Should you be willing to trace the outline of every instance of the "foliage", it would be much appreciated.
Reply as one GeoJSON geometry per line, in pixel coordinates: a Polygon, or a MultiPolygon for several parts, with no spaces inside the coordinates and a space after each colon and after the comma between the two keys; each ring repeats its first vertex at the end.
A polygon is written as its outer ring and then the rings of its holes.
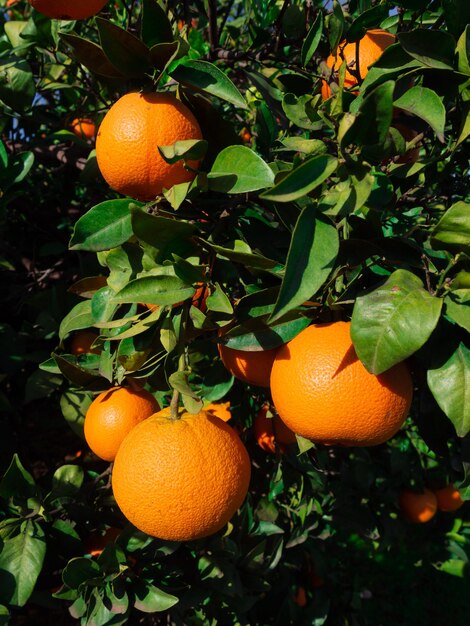
{"type": "Polygon", "coordinates": [[[470,6],[466,0],[336,1],[114,1],[93,19],[76,22],[51,20],[32,10],[28,2],[1,3],[0,248],[3,303],[0,406],[2,477],[0,484],[0,623],[33,623],[69,611],[71,623],[102,626],[109,624],[379,624],[467,623],[470,529],[468,502],[455,514],[439,513],[429,524],[415,529],[400,516],[397,503],[400,490],[456,482],[464,499],[470,499],[470,206],[468,137],[470,133],[470,6]],[[176,388],[189,412],[216,400],[231,400],[232,424],[239,429],[254,463],[249,498],[225,530],[205,540],[181,545],[147,537],[125,523],[111,496],[108,466],[91,455],[83,441],[83,418],[94,394],[129,378],[142,382],[166,405],[176,388]],[[415,381],[415,399],[407,425],[388,444],[368,449],[330,448],[301,440],[285,454],[268,455],[258,447],[250,426],[270,392],[233,380],[218,358],[219,331],[228,347],[247,350],[273,349],[296,336],[310,322],[352,318],[352,337],[360,360],[376,375],[407,358],[415,381]],[[92,142],[76,136],[69,127],[74,118],[90,118],[98,125],[111,104],[126,92],[143,89],[174,90],[198,118],[205,140],[160,148],[168,162],[204,158],[194,182],[177,185],[147,205],[112,192],[99,175],[92,142]],[[344,90],[344,64],[328,101],[320,95],[324,59],[345,40],[357,43],[368,29],[381,27],[398,36],[368,72],[359,89],[344,90]],[[70,336],[87,327],[98,331],[100,354],[70,355],[70,336]],[[123,528],[119,538],[92,559],[83,541],[110,526],[123,528]],[[205,312],[190,302],[199,284],[209,288],[205,312]],[[399,123],[416,132],[410,142],[394,127],[399,123]],[[307,590],[305,607],[294,602],[300,586],[307,590]],[[406,157],[419,147],[418,160],[406,157]]]}

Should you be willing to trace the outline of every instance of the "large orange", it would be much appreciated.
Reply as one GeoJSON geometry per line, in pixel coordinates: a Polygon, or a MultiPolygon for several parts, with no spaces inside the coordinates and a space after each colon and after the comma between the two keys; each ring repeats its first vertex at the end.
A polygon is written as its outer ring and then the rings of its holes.
{"type": "Polygon", "coordinates": [[[230,348],[222,344],[218,344],[218,348],[220,356],[225,367],[229,370],[232,375],[246,383],[263,387],[269,387],[271,370],[278,348],[259,351],[243,351],[230,348]]]}
{"type": "Polygon", "coordinates": [[[456,489],[452,483],[450,483],[444,487],[433,491],[437,499],[437,505],[440,511],[449,512],[455,511],[461,507],[464,503],[460,495],[460,492],[456,489]]]}
{"type": "Polygon", "coordinates": [[[30,4],[38,11],[46,16],[54,19],[71,20],[79,20],[88,18],[98,13],[106,5],[108,0],[29,0],[30,4]]]}
{"type": "MultiPolygon", "coordinates": [[[[362,81],[367,74],[369,66],[377,60],[385,49],[395,42],[395,35],[381,29],[375,29],[368,31],[359,43],[359,74],[362,81]]],[[[336,73],[344,59],[348,67],[345,78],[344,84],[344,88],[353,87],[358,83],[355,73],[350,70],[356,70],[356,43],[346,43],[343,41],[338,47],[336,56],[330,55],[326,60],[326,64],[330,70],[335,69],[332,79],[337,80],[336,73]]],[[[324,100],[328,99],[331,94],[331,90],[328,81],[322,80],[321,94],[324,100]]]]}
{"type": "Polygon", "coordinates": [[[436,497],[432,491],[425,488],[422,493],[409,490],[404,490],[400,493],[399,500],[399,506],[405,518],[409,521],[415,523],[425,523],[434,517],[437,511],[437,501],[436,497]]]}
{"type": "Polygon", "coordinates": [[[253,423],[253,432],[258,444],[264,451],[274,453],[276,452],[276,445],[280,447],[281,452],[285,452],[285,446],[296,443],[296,438],[295,433],[290,430],[275,412],[271,418],[268,418],[267,414],[270,409],[269,403],[265,403],[259,411],[253,423]]]}
{"type": "Polygon", "coordinates": [[[406,364],[400,363],[378,376],[369,373],[358,359],[350,337],[350,322],[337,323],[312,325],[280,349],[275,358],[271,374],[271,389],[274,405],[280,416],[290,429],[304,437],[320,442],[350,446],[367,446],[381,444],[394,435],[402,425],[410,408],[413,387],[411,377],[406,364]]]}
{"type": "Polygon", "coordinates": [[[116,456],[112,474],[112,487],[117,504],[127,519],[141,531],[164,540],[187,541],[209,536],[222,528],[230,519],[243,502],[247,493],[250,479],[250,460],[247,452],[239,437],[231,427],[222,420],[204,411],[194,415],[180,410],[178,419],[170,420],[170,409],[166,408],[134,428],[123,441],[116,456]]]}
{"type": "Polygon", "coordinates": [[[85,439],[93,452],[102,459],[108,461],[114,460],[119,447],[126,435],[140,422],[159,410],[159,406],[153,395],[142,389],[135,390],[127,387],[115,387],[98,395],[89,407],[85,417],[84,428],[85,439]]]}
{"type": "MultiPolygon", "coordinates": [[[[99,128],[96,144],[96,154],[99,167],[104,178],[113,189],[125,195],[144,201],[151,200],[162,193],[163,188],[169,188],[176,184],[191,181],[195,176],[194,172],[185,169],[183,162],[179,161],[171,165],[166,163],[158,151],[158,147],[171,145],[180,140],[197,140],[203,138],[198,122],[190,110],[170,93],[142,93],[132,92],[121,97],[108,111],[99,128]]],[[[198,167],[198,162],[190,162],[191,167],[198,167]]]]}

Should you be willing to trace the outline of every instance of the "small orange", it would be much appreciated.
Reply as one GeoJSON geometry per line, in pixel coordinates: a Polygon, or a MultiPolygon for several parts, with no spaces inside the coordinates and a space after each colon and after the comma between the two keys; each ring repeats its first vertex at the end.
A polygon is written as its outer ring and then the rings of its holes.
{"type": "Polygon", "coordinates": [[[227,523],[244,501],[249,487],[251,466],[249,456],[240,438],[230,426],[220,419],[205,411],[192,415],[180,408],[178,415],[179,419],[171,419],[171,410],[167,407],[136,426],[123,441],[116,456],[112,474],[112,488],[117,504],[127,519],[141,531],[164,540],[179,541],[190,541],[208,536],[218,531],[227,523]]]}
{"type": "Polygon", "coordinates": [[[307,599],[307,595],[305,587],[301,585],[301,586],[298,587],[294,596],[294,601],[298,606],[302,608],[306,606],[308,601],[307,599]]]}
{"type": "Polygon", "coordinates": [[[264,451],[274,453],[276,452],[276,448],[278,445],[281,452],[285,452],[286,446],[297,442],[295,433],[290,430],[284,423],[278,415],[274,411],[272,419],[266,416],[270,410],[270,405],[265,403],[255,418],[253,425],[253,429],[254,435],[258,444],[264,451]]]}
{"type": "MultiPolygon", "coordinates": [[[[395,42],[395,35],[381,29],[375,29],[368,31],[359,43],[359,74],[362,80],[364,79],[367,74],[369,66],[377,60],[385,49],[395,42]]],[[[326,64],[331,71],[334,67],[337,72],[344,58],[348,66],[343,87],[348,88],[354,87],[358,82],[356,74],[350,71],[356,64],[356,43],[347,43],[344,41],[338,46],[337,56],[331,55],[326,59],[326,64]]],[[[321,93],[324,100],[328,99],[331,94],[330,86],[327,80],[322,80],[321,93]]],[[[335,74],[333,74],[333,80],[335,80],[335,74]]]]}
{"type": "Polygon", "coordinates": [[[456,489],[452,483],[451,483],[440,489],[434,490],[434,493],[437,499],[437,506],[440,511],[449,512],[455,511],[461,507],[464,503],[460,495],[460,492],[456,489]]]}
{"type": "Polygon", "coordinates": [[[96,133],[96,127],[94,123],[91,119],[87,118],[75,118],[72,122],[70,127],[73,133],[79,138],[84,139],[90,140],[94,138],[96,133]]]}
{"type": "Polygon", "coordinates": [[[437,498],[431,490],[426,488],[421,493],[409,490],[404,490],[400,493],[399,500],[400,509],[407,520],[414,523],[425,523],[434,517],[437,511],[437,498]]]}
{"type": "Polygon", "coordinates": [[[221,419],[225,422],[227,422],[231,419],[230,402],[228,401],[223,403],[217,402],[219,403],[212,403],[207,406],[204,410],[221,419]]]}
{"type": "Polygon", "coordinates": [[[256,351],[244,351],[230,348],[222,344],[218,344],[218,350],[224,366],[229,370],[232,375],[246,383],[257,386],[265,387],[269,387],[270,376],[273,363],[279,348],[256,351]]]}
{"type": "MultiPolygon", "coordinates": [[[[202,140],[202,134],[198,123],[192,112],[171,93],[142,93],[132,92],[121,97],[108,111],[99,128],[96,143],[96,155],[99,168],[106,181],[115,191],[142,201],[149,201],[161,194],[164,188],[170,189],[175,184],[192,181],[196,173],[186,169],[182,160],[172,164],[167,163],[159,153],[158,147],[171,145],[180,140],[202,140]]],[[[192,161],[187,165],[196,169],[200,163],[192,161]]]]}
{"type": "Polygon", "coordinates": [[[284,423],[294,432],[313,441],[350,446],[372,446],[385,442],[399,430],[408,414],[411,403],[413,388],[411,376],[405,363],[399,363],[378,376],[369,373],[358,358],[351,340],[349,321],[335,323],[311,325],[289,342],[280,348],[275,357],[272,368],[270,385],[274,405],[284,423]]]}
{"type": "Polygon", "coordinates": [[[84,542],[85,552],[93,557],[98,557],[103,551],[107,544],[115,541],[122,531],[115,527],[109,527],[102,535],[97,532],[90,534],[88,538],[84,542]]]}
{"type": "Polygon", "coordinates": [[[89,330],[82,330],[75,333],[71,341],[70,348],[72,354],[77,356],[83,354],[100,354],[101,350],[98,348],[93,348],[91,347],[94,342],[99,336],[96,332],[89,330]]]}
{"type": "Polygon", "coordinates": [[[252,136],[250,132],[245,128],[240,132],[240,136],[244,143],[250,143],[252,136]]]}
{"type": "Polygon", "coordinates": [[[52,19],[73,20],[77,20],[86,19],[98,13],[106,5],[108,0],[44,0],[29,0],[30,4],[39,12],[52,19]]]}
{"type": "Polygon", "coordinates": [[[124,438],[138,423],[146,419],[159,410],[159,406],[153,395],[143,389],[134,390],[128,387],[115,387],[102,393],[96,397],[88,409],[85,417],[84,428],[85,439],[92,451],[100,458],[107,461],[113,461],[124,438]]]}

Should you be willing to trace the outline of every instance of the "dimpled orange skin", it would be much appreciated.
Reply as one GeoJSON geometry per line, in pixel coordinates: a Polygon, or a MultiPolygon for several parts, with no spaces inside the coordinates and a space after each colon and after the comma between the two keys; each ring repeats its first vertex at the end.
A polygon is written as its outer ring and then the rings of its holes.
{"type": "Polygon", "coordinates": [[[257,386],[265,387],[269,387],[271,370],[278,348],[261,351],[243,351],[230,348],[222,344],[218,344],[218,348],[220,356],[225,367],[230,371],[232,375],[246,383],[257,386]]]}
{"type": "MultiPolygon", "coordinates": [[[[169,146],[180,140],[198,140],[203,138],[198,122],[191,111],[170,93],[142,93],[132,92],[121,97],[110,109],[104,118],[98,131],[96,143],[96,154],[99,168],[106,181],[114,190],[138,200],[149,201],[162,193],[163,188],[169,189],[175,184],[192,181],[196,174],[185,169],[183,160],[171,165],[165,162],[158,150],[158,146],[169,146]]],[[[199,163],[193,161],[188,164],[195,169],[199,163]]]]}
{"type": "Polygon", "coordinates": [[[87,118],[75,118],[72,122],[70,127],[73,133],[78,137],[82,139],[86,139],[90,140],[93,139],[96,133],[96,127],[94,123],[91,119],[87,118]]]}
{"type": "MultiPolygon", "coordinates": [[[[359,46],[359,73],[363,81],[368,72],[368,67],[376,61],[387,47],[395,43],[395,35],[381,29],[376,29],[368,31],[360,41],[359,46]]],[[[331,70],[334,66],[336,73],[345,58],[348,68],[355,69],[356,57],[356,42],[344,45],[344,41],[338,45],[337,56],[330,55],[326,60],[327,65],[331,70]]],[[[355,86],[358,82],[355,74],[347,68],[344,83],[344,88],[349,88],[355,86]]],[[[328,81],[322,80],[321,93],[324,100],[328,99],[332,93],[328,81]]]]}
{"type": "Polygon", "coordinates": [[[30,4],[39,12],[53,19],[74,20],[86,19],[98,13],[107,4],[107,0],[29,0],[30,4]]]}
{"type": "Polygon", "coordinates": [[[452,484],[448,484],[448,485],[440,489],[434,490],[434,493],[437,499],[437,503],[439,511],[450,512],[455,511],[459,509],[464,503],[462,499],[458,490],[452,484]]]}
{"type": "Polygon", "coordinates": [[[167,407],[133,429],[122,443],[115,460],[112,475],[112,486],[115,499],[124,516],[141,531],[164,540],[188,541],[208,536],[220,530],[231,518],[244,501],[250,483],[250,460],[247,452],[239,437],[231,427],[220,419],[204,411],[194,416],[180,409],[180,419],[170,420],[170,409],[167,407]]]}
{"type": "Polygon", "coordinates": [[[378,376],[369,373],[358,359],[351,340],[349,321],[336,323],[312,325],[304,330],[290,342],[281,347],[275,358],[271,374],[271,391],[275,408],[286,425],[297,434],[314,441],[347,446],[372,446],[385,442],[398,431],[408,414],[412,397],[412,381],[407,365],[401,362],[378,376]]]}
{"type": "Polygon", "coordinates": [[[412,523],[425,523],[431,520],[437,512],[437,501],[436,497],[432,491],[428,489],[424,489],[424,491],[420,493],[408,490],[402,491],[399,497],[399,506],[405,518],[412,523]]]}
{"type": "Polygon", "coordinates": [[[276,451],[276,443],[281,452],[285,452],[285,446],[293,444],[297,441],[295,433],[290,430],[275,412],[272,418],[267,418],[267,414],[270,409],[269,404],[265,404],[258,413],[253,424],[253,432],[258,444],[263,450],[274,454],[276,451]]]}
{"type": "Polygon", "coordinates": [[[122,442],[128,433],[139,423],[158,411],[160,407],[154,397],[147,391],[142,389],[136,390],[126,387],[114,387],[96,397],[88,409],[85,417],[84,428],[85,439],[93,452],[102,459],[108,461],[113,461],[122,442]]]}

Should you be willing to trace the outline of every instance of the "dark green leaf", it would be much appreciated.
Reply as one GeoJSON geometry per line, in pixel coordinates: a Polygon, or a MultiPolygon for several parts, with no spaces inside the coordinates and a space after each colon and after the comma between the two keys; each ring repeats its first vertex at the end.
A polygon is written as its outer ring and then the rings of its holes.
{"type": "Polygon", "coordinates": [[[446,311],[446,315],[469,333],[470,333],[470,289],[462,289],[460,290],[456,290],[449,292],[445,299],[446,311]]]}
{"type": "Polygon", "coordinates": [[[0,59],[0,100],[15,111],[23,112],[31,107],[36,91],[36,87],[31,68],[26,60],[13,57],[9,57],[0,59]]]}
{"type": "Polygon", "coordinates": [[[411,88],[402,95],[398,100],[394,101],[394,106],[399,108],[420,118],[427,122],[435,132],[440,141],[444,142],[444,130],[446,118],[446,113],[445,108],[441,100],[434,91],[425,87],[416,86],[411,88]]]}
{"type": "Polygon", "coordinates": [[[442,300],[433,296],[424,289],[422,281],[408,270],[396,270],[382,286],[367,294],[357,298],[353,312],[351,328],[351,335],[358,357],[370,372],[377,375],[387,370],[396,364],[404,360],[424,345],[437,325],[442,307],[442,300]]]}
{"type": "Polygon", "coordinates": [[[11,462],[0,482],[0,496],[6,500],[16,496],[24,498],[34,497],[38,491],[34,480],[30,473],[22,465],[17,454],[14,454],[11,462]]]}
{"type": "Polygon", "coordinates": [[[300,317],[297,310],[288,314],[272,323],[268,321],[268,315],[248,320],[242,324],[234,327],[223,336],[223,343],[233,349],[252,351],[266,350],[276,348],[292,339],[311,323],[307,317],[300,317]]]}
{"type": "Polygon", "coordinates": [[[60,407],[65,420],[76,435],[83,438],[83,426],[86,412],[93,400],[92,394],[79,390],[69,389],[60,397],[60,407]]]}
{"type": "Polygon", "coordinates": [[[316,18],[309,31],[303,43],[301,51],[301,60],[304,67],[308,64],[312,57],[315,53],[320,42],[323,29],[323,16],[321,11],[319,11],[316,18]]]}
{"type": "Polygon", "coordinates": [[[143,41],[149,48],[157,44],[171,42],[173,41],[173,35],[172,28],[166,13],[156,0],[143,0],[143,14],[141,26],[141,35],[143,41]]]}
{"type": "Polygon", "coordinates": [[[135,593],[136,595],[134,603],[135,608],[143,612],[150,613],[166,611],[179,602],[179,599],[175,596],[167,593],[155,586],[147,583],[137,586],[136,584],[135,593]]]}
{"type": "Polygon", "coordinates": [[[269,270],[273,270],[279,267],[279,263],[260,254],[253,253],[247,244],[240,240],[234,240],[236,241],[225,244],[225,246],[220,246],[204,241],[204,245],[211,250],[215,251],[220,257],[226,258],[232,261],[240,263],[248,267],[269,270]]]}
{"type": "Polygon", "coordinates": [[[143,243],[152,247],[156,252],[155,263],[161,263],[172,254],[177,254],[180,256],[186,256],[186,252],[192,248],[191,238],[198,228],[195,225],[181,220],[171,219],[159,216],[150,215],[139,209],[134,209],[131,211],[132,217],[132,230],[136,237],[143,243]]]}
{"type": "MultiPolygon", "coordinates": [[[[458,71],[470,77],[470,24],[466,26],[466,27],[459,39],[456,50],[457,54],[457,63],[458,71]]],[[[468,6],[470,7],[470,3],[468,6]]]]}
{"type": "Polygon", "coordinates": [[[53,356],[62,374],[67,378],[75,385],[89,389],[100,389],[109,386],[109,382],[104,378],[95,370],[87,369],[76,364],[74,357],[68,357],[53,353],[53,356]]]}
{"type": "Polygon", "coordinates": [[[451,35],[443,30],[416,29],[409,32],[403,32],[398,34],[398,38],[403,49],[411,56],[419,61],[423,64],[429,67],[441,69],[453,69],[453,63],[455,47],[455,41],[451,35]]]}
{"type": "Polygon", "coordinates": [[[60,33],[60,37],[66,44],[72,48],[75,59],[81,64],[96,74],[109,78],[122,78],[123,74],[115,68],[106,56],[102,49],[95,43],[69,33],[60,33]]]}
{"type": "Polygon", "coordinates": [[[83,250],[96,252],[112,249],[126,242],[132,236],[131,215],[131,207],[144,206],[130,199],[117,199],[106,201],[94,206],[76,222],[70,244],[70,250],[83,250]]]}
{"type": "Polygon", "coordinates": [[[123,29],[109,21],[97,16],[96,21],[99,31],[101,46],[106,56],[114,67],[123,75],[128,78],[143,77],[150,68],[150,59],[149,50],[143,42],[127,30],[123,29]]]}
{"type": "Polygon", "coordinates": [[[328,31],[329,29],[328,37],[331,51],[334,53],[342,37],[345,23],[344,16],[341,6],[338,0],[333,0],[333,11],[329,14],[328,31]]]}
{"type": "Polygon", "coordinates": [[[84,471],[79,465],[63,465],[54,472],[52,483],[52,487],[51,491],[47,496],[49,501],[65,497],[71,497],[77,494],[83,484],[84,476],[84,471]]]}
{"type": "Polygon", "coordinates": [[[388,17],[389,11],[388,7],[383,4],[379,4],[365,11],[355,19],[349,28],[347,34],[347,42],[355,42],[359,40],[363,37],[367,30],[378,27],[382,21],[388,17]]]}
{"type": "Polygon", "coordinates": [[[278,298],[271,316],[270,320],[275,321],[316,294],[328,277],[333,267],[339,248],[339,236],[335,227],[329,219],[317,213],[315,205],[309,205],[303,209],[295,227],[288,254],[285,272],[278,298]]]}
{"type": "Polygon", "coordinates": [[[208,147],[208,142],[204,140],[184,140],[175,142],[173,145],[167,146],[159,146],[158,149],[165,161],[171,164],[175,163],[180,160],[201,160],[205,157],[208,147]]]}
{"type": "Polygon", "coordinates": [[[306,94],[299,97],[291,93],[286,93],[282,101],[282,108],[289,121],[300,128],[310,130],[318,130],[324,125],[316,110],[316,103],[314,97],[309,94],[306,94]]]}
{"type": "Polygon", "coordinates": [[[100,567],[97,562],[86,558],[80,557],[71,559],[63,570],[62,577],[64,583],[71,589],[77,589],[84,583],[90,583],[100,579],[102,575],[100,567]]]}
{"type": "Polygon", "coordinates": [[[243,108],[247,107],[246,102],[242,95],[227,75],[212,63],[206,61],[196,60],[188,60],[183,63],[181,63],[174,69],[170,71],[171,77],[182,84],[189,86],[210,94],[233,104],[238,107],[243,108]]]}
{"type": "Polygon", "coordinates": [[[337,164],[337,159],[330,155],[321,155],[308,160],[288,174],[278,183],[273,187],[261,195],[262,198],[279,202],[290,202],[298,199],[306,195],[321,184],[336,170],[337,164]]]}
{"type": "Polygon", "coordinates": [[[470,205],[464,202],[460,201],[452,205],[446,212],[434,228],[431,234],[431,244],[434,249],[439,250],[447,250],[456,253],[463,251],[467,253],[470,251],[470,205]]]}
{"type": "Polygon", "coordinates": [[[126,286],[113,296],[112,301],[116,303],[141,303],[162,305],[172,305],[192,297],[195,291],[193,287],[188,285],[178,277],[167,275],[147,276],[130,281],[126,286]]]}
{"type": "Polygon", "coordinates": [[[463,437],[470,432],[470,350],[461,342],[456,349],[442,365],[428,370],[427,377],[429,388],[440,407],[452,422],[459,437],[463,437]]]}
{"type": "Polygon", "coordinates": [[[270,167],[253,151],[249,148],[244,146],[230,146],[221,151],[216,159],[208,176],[209,187],[213,190],[228,193],[243,193],[263,189],[272,185],[274,181],[274,174],[270,167]]]}
{"type": "Polygon", "coordinates": [[[59,338],[62,340],[72,331],[83,329],[93,326],[93,319],[91,309],[91,302],[87,300],[78,303],[63,319],[59,328],[59,338]]]}

